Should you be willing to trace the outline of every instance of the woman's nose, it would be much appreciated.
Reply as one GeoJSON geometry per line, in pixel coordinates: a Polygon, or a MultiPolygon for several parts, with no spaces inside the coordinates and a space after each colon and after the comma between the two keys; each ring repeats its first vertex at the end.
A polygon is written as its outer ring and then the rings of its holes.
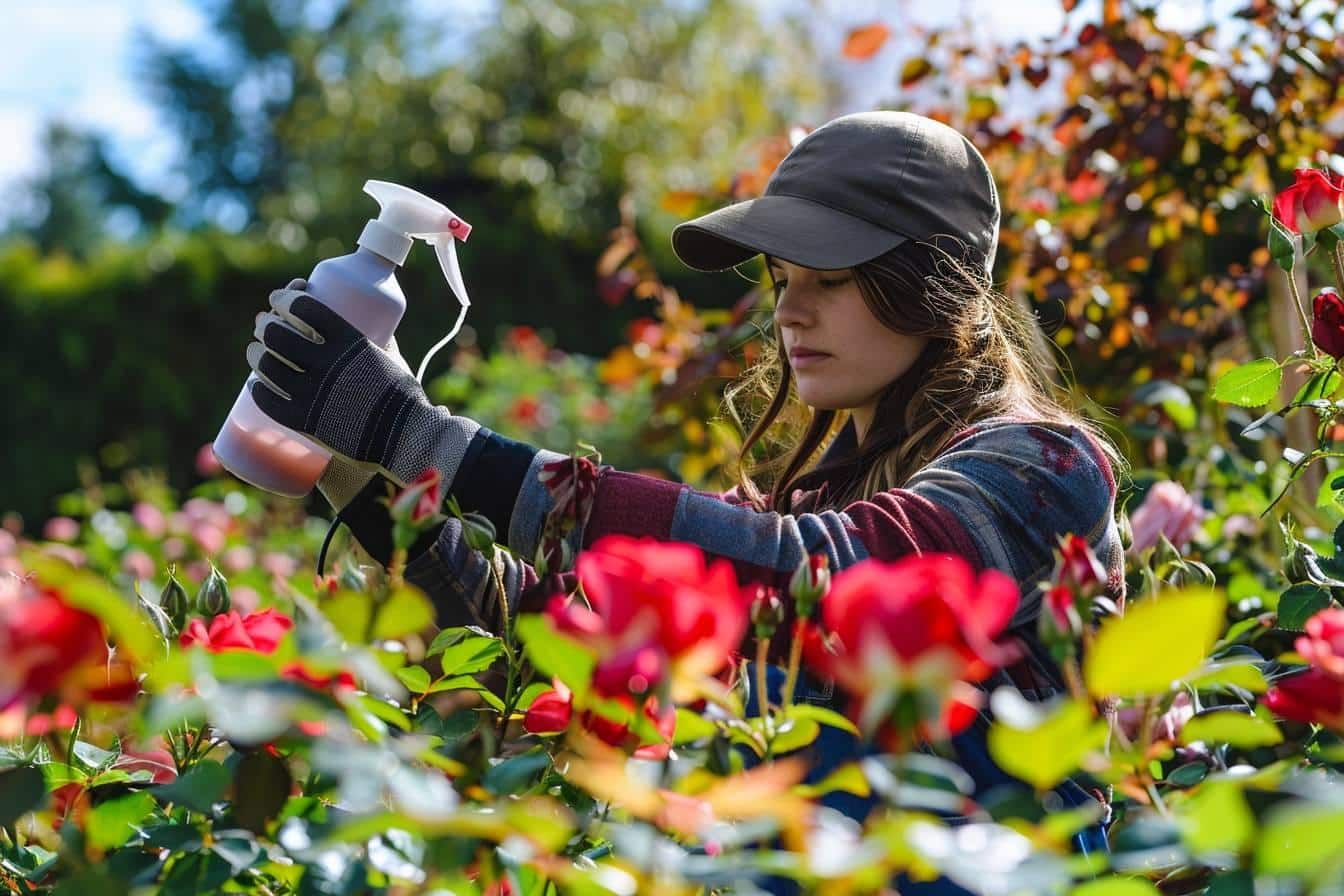
{"type": "Polygon", "coordinates": [[[797,291],[791,295],[787,288],[780,293],[776,301],[774,316],[776,323],[781,327],[806,327],[812,322],[813,313],[808,302],[797,291]]]}

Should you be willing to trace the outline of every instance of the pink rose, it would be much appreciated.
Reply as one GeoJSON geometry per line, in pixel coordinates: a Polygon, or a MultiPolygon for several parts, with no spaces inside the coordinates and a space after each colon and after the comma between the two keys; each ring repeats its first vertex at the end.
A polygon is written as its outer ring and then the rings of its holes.
{"type": "Polygon", "coordinates": [[[80,530],[79,522],[67,516],[56,516],[47,521],[43,529],[43,538],[51,541],[72,542],[78,537],[80,530]]]}
{"type": "Polygon", "coordinates": [[[145,551],[138,549],[132,549],[122,556],[122,570],[137,579],[149,579],[153,577],[155,570],[154,560],[145,551]]]}
{"type": "Polygon", "coordinates": [[[132,507],[131,514],[134,520],[146,534],[153,538],[157,538],[163,535],[167,528],[167,520],[162,510],[151,504],[142,501],[137,503],[132,507]]]}
{"type": "Polygon", "coordinates": [[[1204,518],[1206,513],[1178,482],[1167,480],[1153,484],[1142,504],[1130,516],[1133,537],[1130,553],[1137,554],[1158,544],[1159,535],[1164,535],[1179,550],[1189,543],[1204,518]]]}
{"type": "Polygon", "coordinates": [[[222,472],[223,468],[213,451],[211,443],[206,443],[199,448],[195,457],[195,468],[199,475],[205,478],[212,478],[222,472]]]}

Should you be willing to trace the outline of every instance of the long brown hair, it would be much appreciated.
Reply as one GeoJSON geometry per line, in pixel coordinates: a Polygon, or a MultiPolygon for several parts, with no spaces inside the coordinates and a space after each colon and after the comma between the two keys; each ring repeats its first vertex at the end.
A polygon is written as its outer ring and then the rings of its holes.
{"type": "Polygon", "coordinates": [[[725,409],[744,431],[747,418],[756,417],[741,446],[736,475],[741,492],[756,508],[790,512],[793,490],[827,484],[824,506],[838,507],[902,485],[940,452],[951,436],[979,420],[1003,415],[1082,428],[1093,434],[1117,472],[1124,464],[1121,456],[1100,428],[1070,407],[1049,342],[1026,304],[996,292],[981,266],[969,261],[958,246],[911,241],[852,270],[870,313],[887,328],[900,333],[930,337],[926,347],[910,370],[889,385],[879,398],[873,421],[853,456],[807,469],[850,416],[846,411],[811,409],[798,400],[787,358],[780,352],[778,324],[757,362],[726,392],[725,409]],[[762,493],[759,482],[768,483],[768,493],[762,493]]]}

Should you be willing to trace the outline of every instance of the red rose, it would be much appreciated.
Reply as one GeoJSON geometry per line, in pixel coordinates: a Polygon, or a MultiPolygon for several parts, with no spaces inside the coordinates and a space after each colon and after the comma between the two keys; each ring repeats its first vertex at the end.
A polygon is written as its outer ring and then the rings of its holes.
{"type": "Polygon", "coordinates": [[[867,734],[894,729],[898,738],[908,734],[941,736],[959,731],[975,714],[951,705],[958,702],[973,710],[977,693],[966,684],[983,680],[995,668],[1015,657],[1015,652],[994,642],[1010,620],[1020,599],[1018,585],[1004,573],[988,569],[977,576],[966,559],[953,555],[928,555],[907,557],[891,564],[869,559],[837,574],[821,607],[822,621],[831,634],[829,650],[806,644],[810,662],[856,698],[851,715],[867,734]]]}
{"type": "Polygon", "coordinates": [[[1333,288],[1324,288],[1314,297],[1312,305],[1313,315],[1311,327],[1311,337],[1316,346],[1332,357],[1337,358],[1344,357],[1344,300],[1333,288]]]}
{"type": "Polygon", "coordinates": [[[523,428],[536,428],[542,425],[543,405],[539,400],[531,396],[521,396],[514,401],[508,410],[508,416],[514,423],[523,428]]]}
{"type": "MultiPolygon", "coordinates": [[[[643,711],[661,736],[661,740],[648,743],[634,742],[628,725],[587,711],[579,715],[582,727],[609,745],[634,749],[633,757],[647,759],[661,759],[667,756],[671,739],[675,731],[675,707],[660,709],[656,701],[651,698],[643,703],[643,711]]],[[[553,689],[538,695],[524,716],[524,729],[533,734],[555,734],[567,730],[573,718],[572,692],[557,679],[553,689]]],[[[630,713],[634,713],[634,703],[627,697],[622,700],[630,713]]]]}
{"type": "Polygon", "coordinates": [[[1344,682],[1344,609],[1330,608],[1316,613],[1305,624],[1305,635],[1296,639],[1295,648],[1313,667],[1344,682]]]}
{"type": "Polygon", "coordinates": [[[538,694],[525,714],[523,723],[526,731],[536,734],[552,734],[561,732],[567,729],[572,717],[572,698],[569,689],[557,680],[554,689],[538,694]]]}
{"type": "Polygon", "coordinates": [[[1107,579],[1107,572],[1085,538],[1075,534],[1070,534],[1062,539],[1059,551],[1059,561],[1055,578],[1057,583],[1073,585],[1081,594],[1093,591],[1104,585],[1107,579]]]}
{"type": "Polygon", "coordinates": [[[1319,169],[1304,168],[1295,170],[1295,183],[1279,193],[1274,199],[1272,215],[1292,233],[1311,233],[1339,224],[1344,216],[1344,180],[1319,169]]]}
{"type": "Polygon", "coordinates": [[[86,611],[70,606],[57,590],[26,581],[21,588],[19,598],[0,607],[0,694],[0,711],[17,703],[55,694],[76,705],[85,700],[112,702],[130,699],[138,692],[138,684],[132,670],[126,663],[111,659],[100,620],[86,611]]]}
{"type": "Polygon", "coordinates": [[[185,647],[200,645],[210,652],[217,653],[231,649],[249,650],[265,654],[273,653],[285,635],[295,624],[290,618],[273,609],[268,609],[242,616],[236,610],[215,616],[210,622],[208,628],[199,618],[193,619],[179,637],[180,644],[185,647]]]}
{"type": "Polygon", "coordinates": [[[1344,732],[1344,683],[1319,669],[1311,668],[1301,673],[1279,679],[1263,698],[1264,705],[1281,717],[1306,723],[1319,723],[1338,732],[1344,732]]]}
{"type": "Polygon", "coordinates": [[[357,682],[352,673],[345,669],[341,669],[336,672],[319,673],[313,670],[303,663],[297,661],[286,664],[280,671],[280,677],[303,684],[318,691],[339,690],[352,690],[357,688],[357,682]]]}
{"type": "Polygon", "coordinates": [[[1057,633],[1074,634],[1079,627],[1080,619],[1076,610],[1074,594],[1071,589],[1063,585],[1056,585],[1046,590],[1042,598],[1043,608],[1042,619],[1047,620],[1057,633]]]}
{"type": "Polygon", "coordinates": [[[390,514],[394,519],[417,525],[432,519],[439,510],[443,501],[443,487],[441,473],[433,467],[424,470],[412,481],[393,496],[390,508],[390,514]]]}
{"type": "Polygon", "coordinates": [[[599,662],[593,671],[592,684],[597,692],[605,696],[618,696],[627,694],[642,695],[658,689],[665,679],[667,671],[667,657],[658,646],[646,645],[621,652],[599,662]]]}
{"type": "MultiPolygon", "coordinates": [[[[733,569],[725,559],[706,564],[704,553],[693,545],[608,535],[579,556],[576,570],[594,614],[600,619],[600,631],[613,648],[657,644],[667,654],[675,670],[712,674],[728,662],[746,632],[747,614],[733,569]]],[[[581,626],[592,626],[588,611],[572,603],[565,605],[552,604],[552,617],[562,629],[573,619],[581,626]]]]}

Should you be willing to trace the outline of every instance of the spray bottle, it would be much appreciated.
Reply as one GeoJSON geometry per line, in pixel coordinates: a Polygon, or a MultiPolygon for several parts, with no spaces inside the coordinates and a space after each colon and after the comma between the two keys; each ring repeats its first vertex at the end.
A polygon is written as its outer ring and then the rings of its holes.
{"type": "MultiPolygon", "coordinates": [[[[387,347],[405,311],[407,302],[395,276],[416,237],[433,246],[449,285],[462,308],[453,329],[424,356],[416,376],[421,381],[430,358],[457,335],[470,304],[458,263],[454,242],[467,239],[472,227],[442,204],[410,189],[390,182],[369,180],[363,188],[381,204],[379,217],[369,220],[360,236],[357,252],[319,262],[308,278],[309,293],[353,325],[378,346],[387,347]]],[[[221,464],[237,477],[274,494],[301,498],[313,489],[331,460],[330,452],[305,436],[274,421],[257,407],[250,393],[257,376],[250,374],[212,447],[221,464]]]]}

